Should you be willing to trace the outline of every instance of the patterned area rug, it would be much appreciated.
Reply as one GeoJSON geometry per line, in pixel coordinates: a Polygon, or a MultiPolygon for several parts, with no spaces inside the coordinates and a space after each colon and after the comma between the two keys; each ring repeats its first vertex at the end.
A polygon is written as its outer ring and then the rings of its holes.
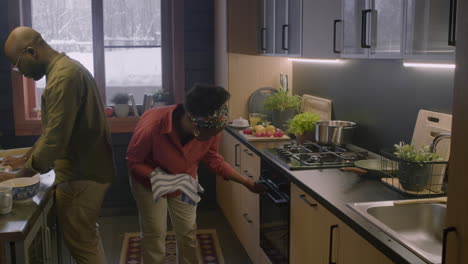
{"type": "MultiPolygon", "coordinates": [[[[208,264],[224,264],[224,261],[215,229],[199,229],[197,232],[197,236],[199,247],[198,258],[199,256],[199,263],[208,264]]],[[[120,259],[120,264],[142,264],[143,262],[141,256],[140,233],[125,233],[120,259]]],[[[173,231],[168,231],[166,238],[166,264],[176,264],[176,240],[173,231]]]]}

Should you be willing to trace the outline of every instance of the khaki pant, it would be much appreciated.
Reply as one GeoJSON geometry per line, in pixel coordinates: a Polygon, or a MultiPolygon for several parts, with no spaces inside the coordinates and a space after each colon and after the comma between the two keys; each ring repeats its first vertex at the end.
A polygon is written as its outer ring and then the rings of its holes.
{"type": "Polygon", "coordinates": [[[62,231],[65,244],[69,250],[72,256],[78,264],[103,264],[107,262],[96,222],[105,193],[110,184],[108,183],[104,184],[92,181],[71,181],[58,184],[56,188],[56,201],[59,225],[62,231]]]}
{"type": "Polygon", "coordinates": [[[179,264],[191,264],[198,263],[197,253],[196,224],[196,207],[183,202],[178,198],[162,198],[155,202],[151,192],[145,188],[131,177],[131,181],[132,191],[139,209],[139,213],[142,241],[142,251],[143,263],[154,264],[164,263],[165,253],[165,241],[167,226],[167,211],[169,211],[176,238],[177,246],[177,258],[179,264]]]}

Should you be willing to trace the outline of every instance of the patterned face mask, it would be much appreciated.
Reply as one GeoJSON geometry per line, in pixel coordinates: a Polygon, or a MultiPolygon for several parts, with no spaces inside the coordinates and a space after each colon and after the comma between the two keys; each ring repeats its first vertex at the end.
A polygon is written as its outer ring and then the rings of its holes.
{"type": "Polygon", "coordinates": [[[224,104],[210,116],[202,116],[191,114],[189,114],[191,120],[196,123],[199,127],[208,128],[220,128],[226,126],[228,123],[228,108],[226,104],[224,104]]]}

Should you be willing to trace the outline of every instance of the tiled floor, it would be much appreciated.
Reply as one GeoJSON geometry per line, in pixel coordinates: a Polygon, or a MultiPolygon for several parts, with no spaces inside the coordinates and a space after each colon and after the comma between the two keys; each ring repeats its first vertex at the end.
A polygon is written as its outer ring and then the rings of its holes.
{"type": "MultiPolygon", "coordinates": [[[[244,249],[230,227],[226,219],[219,209],[202,209],[204,210],[199,210],[197,222],[200,229],[216,229],[222,251],[226,264],[247,264],[251,263],[244,249]]],[[[101,217],[98,222],[99,223],[103,242],[107,257],[108,263],[113,264],[118,264],[120,255],[123,238],[123,234],[126,232],[139,232],[138,216],[113,216],[111,217],[101,217]]]]}

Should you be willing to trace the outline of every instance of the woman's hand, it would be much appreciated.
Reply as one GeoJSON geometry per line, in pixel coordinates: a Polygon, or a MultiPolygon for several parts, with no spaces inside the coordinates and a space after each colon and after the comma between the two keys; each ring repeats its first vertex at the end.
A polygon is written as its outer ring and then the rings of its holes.
{"type": "Polygon", "coordinates": [[[24,156],[20,157],[7,156],[2,160],[1,165],[6,166],[11,166],[14,170],[23,168],[26,162],[26,158],[25,160],[24,156]]]}
{"type": "Polygon", "coordinates": [[[247,186],[246,186],[251,192],[259,194],[262,193],[266,192],[267,189],[266,188],[263,184],[257,182],[249,179],[249,182],[247,186]]]}

